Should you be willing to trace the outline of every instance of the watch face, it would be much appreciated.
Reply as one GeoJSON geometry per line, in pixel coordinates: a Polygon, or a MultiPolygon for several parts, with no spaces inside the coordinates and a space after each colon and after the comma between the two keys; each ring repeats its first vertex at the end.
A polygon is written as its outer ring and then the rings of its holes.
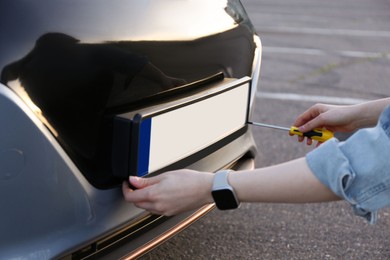
{"type": "Polygon", "coordinates": [[[239,204],[232,190],[228,189],[223,189],[219,190],[216,190],[212,191],[212,195],[216,204],[217,208],[221,210],[234,209],[238,208],[239,204]]]}

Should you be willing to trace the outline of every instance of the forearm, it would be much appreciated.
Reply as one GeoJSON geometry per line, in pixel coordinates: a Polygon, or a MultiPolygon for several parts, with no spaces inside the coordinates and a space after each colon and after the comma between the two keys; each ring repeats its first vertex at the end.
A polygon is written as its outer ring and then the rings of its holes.
{"type": "MultiPolygon", "coordinates": [[[[239,200],[245,202],[299,203],[320,202],[339,200],[336,195],[319,181],[315,177],[307,166],[305,158],[301,158],[296,160],[270,167],[246,171],[232,172],[229,175],[228,180],[230,184],[235,190],[239,200]]],[[[156,214],[161,214],[169,216],[200,207],[206,204],[214,202],[211,193],[213,183],[214,175],[211,173],[186,170],[177,170],[149,178],[143,178],[133,177],[129,180],[138,190],[131,190],[126,182],[124,182],[122,188],[126,200],[133,203],[138,207],[145,209],[156,214]]]]}
{"type": "Polygon", "coordinates": [[[358,119],[356,122],[357,128],[361,128],[374,126],[377,122],[380,115],[385,108],[389,105],[390,105],[390,98],[383,98],[385,99],[381,99],[367,102],[359,104],[353,106],[358,119]]]}
{"type": "Polygon", "coordinates": [[[257,169],[253,171],[232,172],[229,176],[229,182],[235,190],[240,201],[245,202],[261,202],[284,203],[297,203],[320,202],[339,200],[339,198],[329,189],[320,182],[313,174],[307,165],[305,158],[301,158],[292,161],[270,167],[257,169]]]}

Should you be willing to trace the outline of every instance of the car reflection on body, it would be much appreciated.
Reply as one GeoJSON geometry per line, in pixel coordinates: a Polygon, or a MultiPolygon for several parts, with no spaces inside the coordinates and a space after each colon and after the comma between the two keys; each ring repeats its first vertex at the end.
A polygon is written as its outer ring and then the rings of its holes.
{"type": "Polygon", "coordinates": [[[55,258],[124,257],[131,258],[141,255],[189,225],[212,209],[213,205],[173,217],[152,215],[125,202],[119,186],[129,175],[150,176],[174,169],[185,168],[214,172],[224,168],[247,169],[252,167],[256,150],[250,129],[246,123],[253,108],[253,100],[258,78],[261,56],[261,44],[240,2],[235,0],[151,1],[86,1],[47,0],[36,2],[8,0],[0,2],[1,45],[0,68],[1,75],[0,90],[0,205],[2,209],[1,219],[0,258],[50,259],[55,258]]]}

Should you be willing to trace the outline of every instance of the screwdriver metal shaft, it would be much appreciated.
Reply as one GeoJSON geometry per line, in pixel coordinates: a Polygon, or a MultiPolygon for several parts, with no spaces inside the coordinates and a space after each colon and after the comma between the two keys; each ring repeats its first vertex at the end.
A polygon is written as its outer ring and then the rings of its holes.
{"type": "Polygon", "coordinates": [[[289,128],[273,125],[255,122],[252,122],[248,121],[248,124],[252,124],[252,125],[270,128],[279,130],[288,131],[291,135],[295,135],[307,137],[320,142],[324,142],[334,136],[332,132],[324,128],[316,128],[310,131],[304,133],[299,131],[298,127],[293,126],[289,128]]]}
{"type": "Polygon", "coordinates": [[[264,127],[276,129],[280,130],[289,131],[290,131],[290,128],[278,126],[261,123],[255,122],[249,122],[248,120],[248,123],[254,125],[264,127]]]}

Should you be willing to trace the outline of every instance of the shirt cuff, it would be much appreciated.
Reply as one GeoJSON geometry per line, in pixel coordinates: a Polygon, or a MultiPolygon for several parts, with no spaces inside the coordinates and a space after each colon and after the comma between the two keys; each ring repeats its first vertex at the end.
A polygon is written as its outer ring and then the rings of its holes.
{"type": "Polygon", "coordinates": [[[387,173],[390,168],[390,161],[388,157],[390,153],[390,140],[379,123],[375,128],[364,129],[357,132],[344,142],[340,142],[334,138],[326,142],[316,149],[306,155],[306,159],[309,167],[317,178],[337,195],[351,204],[356,215],[362,216],[372,223],[376,222],[378,209],[389,205],[390,199],[390,174],[387,173]]]}

